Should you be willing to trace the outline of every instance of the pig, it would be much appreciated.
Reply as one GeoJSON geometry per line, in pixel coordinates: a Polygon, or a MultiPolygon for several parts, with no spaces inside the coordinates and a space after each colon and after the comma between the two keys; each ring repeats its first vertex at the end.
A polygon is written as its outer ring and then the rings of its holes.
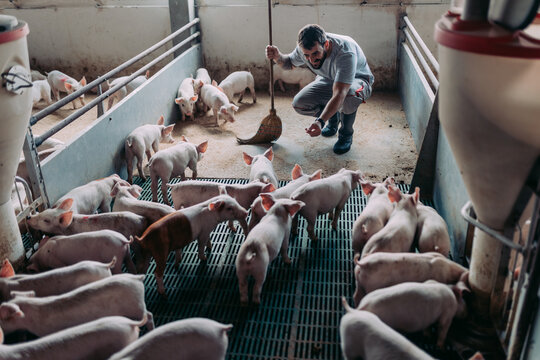
{"type": "MultiPolygon", "coordinates": [[[[138,87],[142,85],[150,76],[150,72],[148,69],[144,75],[140,75],[136,77],[131,81],[114,93],[109,96],[108,103],[108,111],[112,108],[115,98],[119,102],[125,97],[132,92],[138,87]]],[[[109,81],[106,82],[107,86],[107,89],[111,88],[125,81],[129,76],[125,76],[117,78],[109,83],[109,81]]]]}
{"type": "Polygon", "coordinates": [[[264,183],[269,183],[273,184],[277,189],[278,185],[278,181],[272,163],[274,154],[271,146],[262,154],[252,156],[244,152],[243,153],[243,158],[245,163],[250,167],[250,171],[249,180],[254,181],[258,180],[264,183]]]}
{"type": "MultiPolygon", "coordinates": [[[[200,181],[195,180],[191,181],[187,181],[176,184],[167,184],[171,191],[171,195],[175,209],[179,209],[184,207],[188,207],[207,200],[218,195],[220,184],[215,182],[207,181],[200,181]]],[[[255,181],[243,185],[237,184],[224,185],[227,194],[235,198],[242,207],[248,209],[250,205],[258,196],[262,192],[273,192],[276,188],[271,184],[266,184],[259,181],[255,181]]],[[[232,231],[236,231],[231,221],[228,226],[232,231]]],[[[249,228],[245,228],[243,233],[247,236],[249,228]]]]}
{"type": "Polygon", "coordinates": [[[126,360],[169,359],[212,360],[224,360],[226,355],[228,340],[227,332],[231,330],[233,326],[232,324],[225,325],[210,319],[202,318],[188,318],[172,322],[161,326],[150,333],[142,337],[125,348],[112,356],[108,360],[126,360]]]}
{"type": "Polygon", "coordinates": [[[201,88],[200,92],[200,96],[207,109],[210,108],[213,110],[214,121],[215,120],[214,126],[218,127],[218,118],[223,118],[225,121],[234,122],[235,120],[234,114],[240,109],[234,104],[230,103],[226,95],[217,87],[217,83],[213,80],[212,84],[204,84],[201,88]]]}
{"type": "Polygon", "coordinates": [[[82,286],[64,294],[45,297],[36,297],[32,291],[16,293],[13,299],[0,305],[0,326],[7,334],[17,330],[26,330],[39,337],[44,336],[74,326],[100,318],[110,316],[124,316],[133,320],[141,320],[145,315],[149,318],[146,326],[151,331],[154,327],[152,314],[146,310],[144,299],[144,275],[121,274],[102,279],[82,286]]]}
{"type": "MultiPolygon", "coordinates": [[[[85,77],[84,77],[78,82],[73,78],[57,70],[53,70],[47,74],[47,80],[49,84],[52,91],[54,97],[56,101],[60,101],[60,92],[66,92],[68,95],[79,90],[87,84],[85,77]]],[[[85,105],[84,98],[84,93],[78,97],[78,99],[83,107],[85,105]]],[[[76,107],[75,100],[72,101],[73,109],[77,108],[76,107]]]]}
{"type": "Polygon", "coordinates": [[[467,316],[467,308],[462,296],[463,291],[469,290],[462,280],[455,285],[442,284],[433,280],[429,280],[423,283],[403,283],[371,292],[362,299],[357,309],[371,312],[376,315],[386,324],[392,328],[401,332],[411,333],[424,330],[436,323],[438,334],[437,341],[437,347],[442,348],[444,344],[448,330],[454,317],[463,318],[467,316]]]}
{"type": "Polygon", "coordinates": [[[49,149],[60,149],[65,147],[65,143],[62,141],[58,139],[51,137],[44,140],[43,143],[38,146],[38,152],[40,152],[49,149]]]}
{"type": "Polygon", "coordinates": [[[31,78],[32,82],[34,82],[38,80],[47,80],[47,77],[39,72],[38,70],[31,70],[31,78]]]}
{"type": "MultiPolygon", "coordinates": [[[[295,165],[291,173],[292,181],[286,185],[275,190],[272,194],[275,199],[280,199],[289,198],[294,191],[299,187],[304,184],[311,181],[320,179],[322,170],[318,170],[311,175],[304,174],[300,165],[296,164],[295,165]]],[[[251,230],[260,220],[266,213],[262,205],[262,198],[257,196],[251,205],[251,216],[249,224],[249,230],[251,230]]],[[[292,228],[295,229],[294,217],[292,228]]]]}
{"type": "Polygon", "coordinates": [[[249,89],[252,96],[253,103],[256,103],[256,96],[254,86],[254,79],[252,74],[248,71],[237,71],[230,74],[223,80],[219,83],[218,87],[222,89],[225,94],[230,102],[234,102],[234,94],[240,93],[238,103],[242,103],[241,102],[245,93],[246,88],[249,89]]]}
{"type": "MultiPolygon", "coordinates": [[[[141,320],[132,320],[122,316],[105,317],[72,327],[60,331],[32,341],[11,345],[0,345],[0,358],[4,360],[83,360],[106,359],[129,344],[138,339],[141,326],[145,325],[147,321],[146,316],[141,320]]],[[[0,328],[0,338],[3,336],[0,328]]]]}
{"type": "Polygon", "coordinates": [[[387,325],[375,315],[367,311],[357,310],[351,308],[343,297],[343,304],[346,310],[346,314],[341,318],[340,325],[340,329],[341,347],[343,355],[346,360],[362,359],[369,360],[386,360],[390,359],[411,360],[435,360],[402,335],[387,325]]]}
{"type": "Polygon", "coordinates": [[[395,205],[388,199],[388,191],[387,187],[395,183],[393,178],[388,178],[382,183],[373,183],[368,181],[362,180],[360,184],[365,195],[370,196],[366,206],[362,211],[359,217],[355,220],[352,231],[352,248],[354,253],[361,253],[363,248],[372,235],[376,233],[386,225],[395,205]]]}
{"type": "Polygon", "coordinates": [[[419,252],[429,252],[433,251],[438,252],[447,257],[448,257],[450,249],[450,240],[447,225],[443,218],[432,207],[426,206],[419,202],[417,206],[418,219],[415,237],[415,241],[418,245],[419,252]]]}
{"type": "Polygon", "coordinates": [[[342,168],[336,174],[332,175],[327,178],[309,182],[301,186],[293,192],[290,199],[303,201],[306,205],[298,212],[307,220],[307,229],[309,237],[313,242],[317,242],[317,237],[314,231],[314,227],[316,219],[319,214],[329,213],[332,220],[332,228],[337,229],[337,224],[340,214],[344,207],[350,195],[360,182],[362,175],[360,171],[354,171],[342,168]]]}
{"type": "Polygon", "coordinates": [[[108,263],[104,263],[93,261],[79,261],[74,264],[54,269],[36,274],[18,274],[10,278],[0,279],[0,302],[12,299],[11,291],[33,291],[37,297],[43,297],[62,294],[68,292],[86,284],[111,276],[111,270],[117,262],[116,256],[108,263]]]}
{"type": "Polygon", "coordinates": [[[158,179],[162,180],[161,187],[163,200],[165,204],[170,205],[167,194],[167,184],[170,179],[174,177],[180,176],[183,181],[185,178],[185,169],[189,167],[192,171],[192,177],[194,180],[197,176],[197,162],[201,160],[204,152],[206,152],[208,145],[208,140],[196,145],[190,142],[182,135],[182,141],[168,148],[155,153],[150,159],[148,165],[150,169],[152,196],[154,202],[158,202],[158,179]]]}
{"type": "Polygon", "coordinates": [[[115,198],[115,201],[113,207],[113,212],[125,211],[129,211],[146,218],[150,224],[175,211],[173,208],[167,205],[149,201],[139,200],[138,199],[143,189],[138,185],[124,186],[118,184],[111,190],[111,196],[115,198]]]}
{"type": "Polygon", "coordinates": [[[219,223],[226,220],[239,220],[246,227],[247,211],[239,205],[237,201],[228,195],[224,194],[225,188],[220,189],[223,194],[193,206],[176,211],[149,226],[141,237],[135,237],[137,246],[133,249],[138,273],[146,273],[151,257],[155,258],[156,266],[155,275],[158,291],[162,296],[166,297],[163,282],[163,276],[169,251],[176,250],[176,256],[175,267],[180,262],[182,249],[193,241],[198,239],[198,253],[200,260],[206,261],[205,248],[211,249],[210,234],[219,223]]]}
{"type": "Polygon", "coordinates": [[[51,237],[45,237],[40,241],[38,250],[30,257],[27,271],[39,272],[45,270],[53,269],[75,264],[80,261],[87,260],[99,261],[100,262],[108,261],[114,257],[120,260],[111,266],[111,271],[114,275],[122,272],[122,261],[130,273],[137,273],[130,254],[130,242],[121,234],[115,231],[109,230],[99,230],[97,231],[90,231],[66,236],[62,235],[51,237]]]}
{"type": "MultiPolygon", "coordinates": [[[[311,82],[315,80],[315,75],[312,71],[307,68],[301,67],[294,67],[291,69],[284,69],[280,66],[273,66],[273,75],[274,83],[277,81],[281,91],[285,93],[285,89],[283,83],[292,84],[298,84],[301,89],[311,82]]],[[[269,86],[269,94],[271,94],[271,89],[272,83],[269,86]]]]}
{"type": "Polygon", "coordinates": [[[194,87],[194,80],[191,76],[183,80],[178,88],[177,97],[174,101],[179,107],[181,111],[181,120],[185,121],[188,117],[193,118],[193,111],[195,102],[198,100],[198,96],[195,92],[194,87]]]}
{"type": "Polygon", "coordinates": [[[419,199],[419,188],[415,188],[415,193],[411,195],[407,194],[402,194],[398,188],[391,185],[388,189],[388,196],[391,201],[396,203],[395,207],[386,225],[379,231],[372,236],[365,245],[362,251],[362,258],[376,252],[406,252],[410,251],[413,244],[417,223],[417,206],[419,199]]]}
{"type": "Polygon", "coordinates": [[[39,101],[43,99],[47,104],[48,105],[52,104],[51,93],[51,88],[47,80],[38,80],[33,82],[32,90],[33,102],[33,106],[34,106],[39,103],[39,101]]]}
{"type": "Polygon", "coordinates": [[[394,253],[381,252],[375,253],[360,260],[360,254],[355,255],[355,269],[356,289],[353,298],[357,306],[364,295],[372,291],[405,282],[422,282],[432,279],[444,284],[457,283],[460,278],[468,269],[446,258],[441,254],[434,252],[420,254],[414,253],[394,253]]]}
{"type": "Polygon", "coordinates": [[[47,209],[41,212],[27,217],[27,224],[32,228],[48,234],[61,235],[71,235],[83,232],[108,229],[117,231],[126,237],[132,234],[138,235],[143,233],[148,225],[147,220],[143,217],[126,211],[111,213],[106,213],[91,215],[74,214],[70,209],[74,199],[66,199],[57,208],[47,209]]]}
{"type": "Polygon", "coordinates": [[[126,138],[124,147],[125,151],[128,177],[127,181],[131,184],[133,183],[133,163],[135,159],[140,177],[146,182],[146,177],[143,170],[143,163],[145,153],[149,162],[152,155],[151,150],[153,150],[156,154],[159,150],[159,143],[174,143],[174,140],[171,134],[174,128],[174,124],[169,126],[164,126],[164,117],[162,114],[156,125],[149,124],[138,127],[131,132],[126,138]]]}
{"type": "Polygon", "coordinates": [[[110,193],[113,187],[118,183],[129,185],[126,181],[122,180],[117,173],[104,178],[92,181],[84,185],[74,188],[55,202],[52,208],[57,208],[67,199],[72,199],[73,201],[70,209],[75,214],[94,214],[98,209],[102,212],[111,212],[111,207],[110,206],[112,199],[110,193]]]}
{"type": "Polygon", "coordinates": [[[248,302],[248,279],[251,275],[255,280],[253,291],[253,303],[257,305],[260,304],[260,297],[269,264],[281,253],[283,260],[285,264],[290,264],[291,261],[287,254],[288,244],[292,219],[299,210],[305,205],[302,201],[298,201],[287,199],[280,199],[276,200],[271,194],[260,194],[263,206],[268,212],[256,226],[252,229],[240,248],[236,260],[236,272],[238,279],[240,295],[240,301],[245,306],[248,302]]]}
{"type": "Polygon", "coordinates": [[[194,91],[198,98],[195,104],[196,111],[200,114],[205,114],[208,110],[207,106],[204,103],[200,95],[202,86],[206,84],[211,84],[212,82],[207,70],[204,68],[200,68],[196,70],[196,75],[194,83],[194,91]]]}

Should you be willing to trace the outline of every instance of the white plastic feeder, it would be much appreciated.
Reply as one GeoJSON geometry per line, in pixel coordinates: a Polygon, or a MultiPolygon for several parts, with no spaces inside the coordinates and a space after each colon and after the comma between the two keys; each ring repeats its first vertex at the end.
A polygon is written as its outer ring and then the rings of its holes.
{"type": "Polygon", "coordinates": [[[20,263],[24,258],[24,249],[11,200],[11,191],[15,176],[32,107],[32,95],[28,53],[26,37],[29,32],[28,25],[12,16],[0,15],[0,70],[2,86],[0,88],[0,122],[1,126],[0,139],[0,260],[7,258],[14,264],[20,263]]]}

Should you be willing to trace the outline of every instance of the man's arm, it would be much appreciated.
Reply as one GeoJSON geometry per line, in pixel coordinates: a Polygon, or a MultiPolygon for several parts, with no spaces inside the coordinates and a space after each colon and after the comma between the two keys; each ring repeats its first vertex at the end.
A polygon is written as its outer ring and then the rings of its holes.
{"type": "Polygon", "coordinates": [[[329,120],[338,110],[342,105],[345,99],[349,89],[351,85],[346,83],[338,82],[334,82],[333,87],[333,94],[331,98],[323,110],[319,117],[312,123],[310,127],[305,129],[308,134],[312,137],[319,136],[324,125],[319,121],[319,119],[325,122],[329,120]]]}
{"type": "Polygon", "coordinates": [[[276,46],[268,45],[266,48],[266,56],[267,58],[275,61],[278,65],[287,70],[289,70],[293,68],[292,60],[291,59],[289,55],[286,55],[282,54],[276,46]]]}

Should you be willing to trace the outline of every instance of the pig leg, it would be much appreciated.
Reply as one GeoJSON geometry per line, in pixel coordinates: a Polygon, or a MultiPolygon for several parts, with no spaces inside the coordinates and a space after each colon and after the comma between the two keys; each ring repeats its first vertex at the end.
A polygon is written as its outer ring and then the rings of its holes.
{"type": "Polygon", "coordinates": [[[280,88],[281,92],[285,92],[285,90],[284,85],[282,80],[277,80],[278,84],[280,88]]]}
{"type": "Polygon", "coordinates": [[[148,331],[150,331],[154,329],[155,327],[153,318],[153,314],[147,310],[146,312],[147,318],[147,322],[145,325],[148,331]]]}
{"type": "Polygon", "coordinates": [[[160,177],[161,179],[161,189],[163,201],[165,204],[170,205],[170,203],[168,199],[168,195],[167,190],[168,190],[167,185],[167,181],[168,183],[170,175],[169,177],[160,177]]]}
{"type": "Polygon", "coordinates": [[[292,220],[291,231],[294,236],[297,236],[298,234],[298,214],[296,214],[293,218],[292,220]]]}
{"type": "Polygon", "coordinates": [[[124,263],[128,272],[132,274],[137,274],[137,271],[134,263],[131,257],[129,246],[125,248],[126,249],[124,257],[124,263]]]}
{"type": "Polygon", "coordinates": [[[254,86],[250,86],[252,87],[249,87],[250,92],[252,96],[252,102],[255,103],[256,103],[256,96],[254,88],[254,86]]]}
{"type": "Polygon", "coordinates": [[[127,181],[131,184],[133,184],[133,157],[130,153],[129,156],[126,151],[126,157],[127,171],[128,177],[127,181]]]}
{"type": "Polygon", "coordinates": [[[443,314],[439,319],[437,326],[438,332],[437,343],[437,347],[441,349],[443,348],[448,331],[452,321],[453,316],[449,314],[443,314]]]}
{"type": "Polygon", "coordinates": [[[239,283],[240,301],[243,306],[247,305],[249,300],[248,297],[248,277],[247,275],[243,275],[242,272],[237,269],[237,275],[239,283]]]}
{"type": "Polygon", "coordinates": [[[215,122],[214,126],[216,127],[220,126],[218,124],[218,108],[217,110],[214,106],[212,109],[213,110],[213,114],[215,122]]]}
{"type": "Polygon", "coordinates": [[[196,159],[194,162],[193,160],[188,163],[188,169],[189,167],[192,171],[192,179],[194,180],[196,179],[198,174],[197,171],[197,163],[196,159]]]}
{"type": "Polygon", "coordinates": [[[230,231],[235,232],[236,232],[236,229],[234,225],[234,220],[229,220],[228,222],[228,226],[230,230],[230,231]]]}
{"type": "Polygon", "coordinates": [[[107,212],[111,212],[110,199],[104,199],[104,201],[100,204],[99,208],[103,213],[107,212]]]}
{"type": "Polygon", "coordinates": [[[359,285],[357,284],[356,290],[355,291],[353,295],[353,300],[356,308],[359,305],[361,300],[366,294],[365,290],[359,285]]]}
{"type": "Polygon", "coordinates": [[[182,256],[182,249],[177,249],[175,252],[175,260],[174,267],[177,267],[179,264],[181,260],[182,256]]]}
{"type": "MultiPolygon", "coordinates": [[[[255,225],[259,223],[260,219],[257,214],[256,215],[254,211],[252,211],[248,229],[251,231],[255,225]]],[[[246,235],[247,237],[247,234],[246,235]]]]}
{"type": "MultiPolygon", "coordinates": [[[[145,153],[147,157],[147,159],[149,162],[152,155],[152,154],[150,149],[145,149],[145,153]]],[[[155,141],[152,145],[152,148],[154,151],[155,154],[159,149],[159,148],[156,142],[155,141]]],[[[142,160],[141,158],[141,162],[142,164],[142,160]]]]}
{"type": "Polygon", "coordinates": [[[285,264],[291,264],[291,262],[292,262],[287,253],[288,247],[289,233],[287,232],[284,237],[280,251],[282,257],[285,264]]]}
{"type": "Polygon", "coordinates": [[[209,233],[205,232],[199,236],[198,241],[198,254],[201,261],[206,261],[207,259],[206,255],[205,254],[205,250],[206,246],[209,241],[209,233]]]}
{"type": "Polygon", "coordinates": [[[137,159],[137,166],[139,174],[140,177],[145,181],[146,181],[146,177],[143,170],[143,161],[142,156],[138,156],[137,159]]]}
{"type": "Polygon", "coordinates": [[[81,106],[85,106],[86,105],[84,99],[81,97],[79,97],[80,103],[81,101],[81,106]]]}
{"type": "Polygon", "coordinates": [[[334,209],[334,214],[333,219],[331,225],[333,229],[337,230],[337,224],[341,213],[344,207],[345,203],[345,201],[341,203],[334,209]]]}
{"type": "Polygon", "coordinates": [[[158,293],[165,298],[167,297],[165,293],[164,282],[163,284],[163,279],[166,263],[167,255],[168,255],[166,251],[160,251],[155,254],[154,253],[155,264],[156,262],[155,278],[156,280],[158,293]]]}
{"type": "Polygon", "coordinates": [[[151,172],[151,183],[152,197],[152,201],[157,202],[158,202],[157,190],[158,186],[158,175],[151,172]]]}
{"type": "Polygon", "coordinates": [[[266,264],[261,264],[261,263],[257,265],[259,265],[263,266],[263,269],[258,269],[254,272],[253,276],[255,280],[254,286],[253,289],[253,302],[256,306],[260,304],[260,298],[262,290],[263,285],[266,277],[267,272],[267,268],[266,264]]]}
{"type": "Polygon", "coordinates": [[[246,238],[249,232],[249,228],[246,220],[245,219],[244,219],[237,220],[240,222],[240,226],[242,227],[245,237],[246,235],[246,238]]]}
{"type": "Polygon", "coordinates": [[[238,99],[238,103],[242,103],[241,102],[243,99],[243,97],[245,93],[245,88],[240,94],[239,98],[238,99]]]}

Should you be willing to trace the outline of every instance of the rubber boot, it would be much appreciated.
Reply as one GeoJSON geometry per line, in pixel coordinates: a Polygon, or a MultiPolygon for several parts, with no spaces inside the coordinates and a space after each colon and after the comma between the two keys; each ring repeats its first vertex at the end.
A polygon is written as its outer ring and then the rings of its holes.
{"type": "Polygon", "coordinates": [[[321,135],[325,137],[329,137],[333,136],[337,133],[338,129],[339,117],[339,112],[336,112],[329,120],[325,127],[322,130],[321,135]]]}
{"type": "Polygon", "coordinates": [[[343,154],[349,151],[351,147],[352,143],[353,133],[354,133],[353,126],[355,120],[356,112],[348,114],[341,113],[341,126],[338,133],[338,140],[335,144],[333,148],[334,153],[339,154],[343,154]]]}

